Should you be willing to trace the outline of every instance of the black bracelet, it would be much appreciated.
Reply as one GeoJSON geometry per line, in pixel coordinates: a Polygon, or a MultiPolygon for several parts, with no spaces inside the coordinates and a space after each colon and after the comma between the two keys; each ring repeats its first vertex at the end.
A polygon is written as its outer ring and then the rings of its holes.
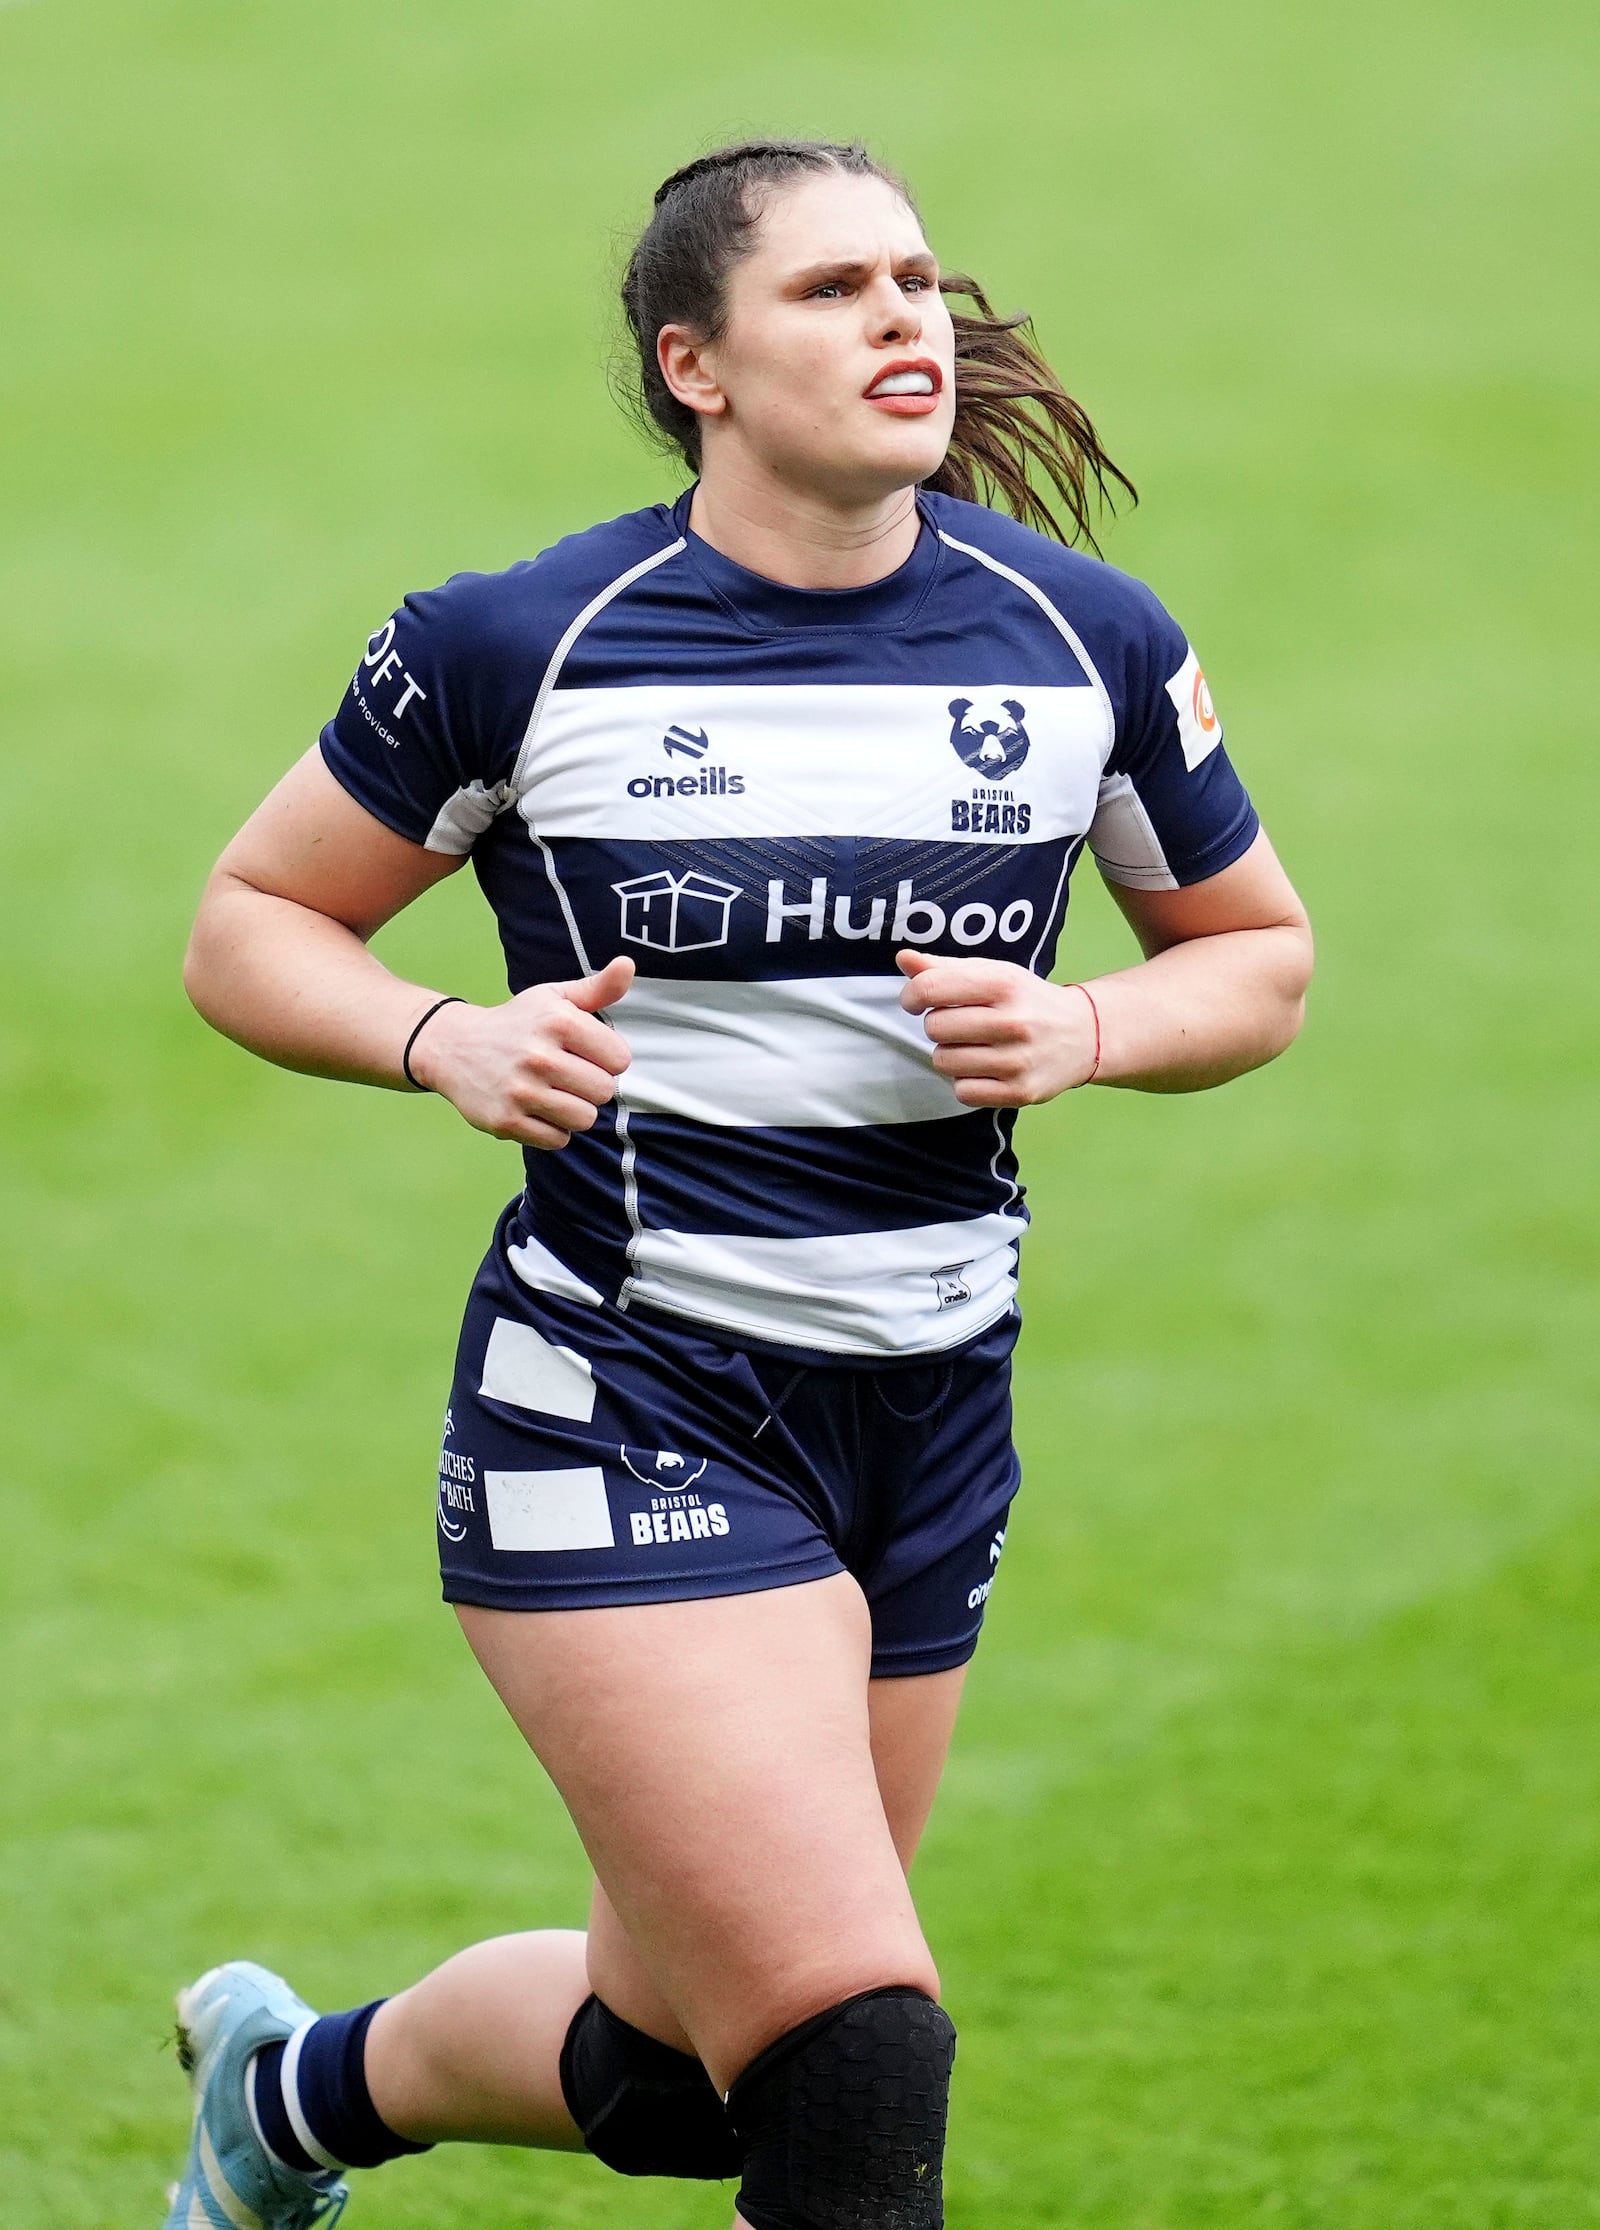
{"type": "Polygon", "coordinates": [[[430,1020],[444,1007],[454,1003],[466,1003],[456,995],[446,995],[428,1008],[411,1031],[402,1054],[402,1071],[407,1082],[418,1092],[430,1090],[416,1078],[411,1069],[411,1055],[420,1034],[430,1020]]]}

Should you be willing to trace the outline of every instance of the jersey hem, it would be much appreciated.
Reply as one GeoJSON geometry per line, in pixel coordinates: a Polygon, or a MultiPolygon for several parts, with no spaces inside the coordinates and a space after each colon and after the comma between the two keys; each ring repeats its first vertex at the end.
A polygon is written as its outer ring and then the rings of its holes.
{"type": "Polygon", "coordinates": [[[951,1342],[937,1346],[909,1347],[901,1344],[891,1349],[833,1348],[788,1343],[761,1336],[654,1301],[647,1302],[630,1297],[626,1309],[617,1308],[624,1317],[659,1317],[675,1325],[689,1325],[735,1351],[758,1353],[801,1366],[838,1368],[891,1369],[902,1363],[909,1365],[958,1354],[1012,1314],[1019,1313],[1014,1294],[1005,1306],[951,1342]]]}

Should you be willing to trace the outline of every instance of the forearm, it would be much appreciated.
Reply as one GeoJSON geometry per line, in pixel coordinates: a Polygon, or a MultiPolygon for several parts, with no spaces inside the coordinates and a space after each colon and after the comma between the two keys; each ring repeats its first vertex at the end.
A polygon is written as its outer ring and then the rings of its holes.
{"type": "Polygon", "coordinates": [[[252,887],[233,875],[220,871],[206,890],[185,962],[184,985],[197,1010],[217,1030],[269,1061],[303,1073],[406,1090],[399,1059],[412,1028],[440,994],[397,977],[373,955],[357,933],[322,913],[252,887]]]}
{"type": "Polygon", "coordinates": [[[1197,937],[1171,946],[1134,967],[1088,981],[1100,1020],[1101,1056],[1095,1082],[1152,1092],[1179,1093],[1215,1086],[1270,1061],[1291,1043],[1301,1026],[1312,957],[1309,931],[1287,924],[1197,937]]]}

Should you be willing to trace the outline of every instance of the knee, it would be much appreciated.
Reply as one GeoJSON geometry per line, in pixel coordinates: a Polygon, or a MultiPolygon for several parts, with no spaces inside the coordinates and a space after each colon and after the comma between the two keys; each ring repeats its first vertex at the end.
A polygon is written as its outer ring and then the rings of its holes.
{"type": "Polygon", "coordinates": [[[592,1995],[580,2007],[568,2029],[560,2060],[560,2080],[565,2101],[589,2151],[620,2174],[722,2180],[738,2173],[741,2155],[726,2108],[700,2060],[662,2043],[627,2023],[592,1995]]]}
{"type": "Polygon", "coordinates": [[[942,2170],[955,2030],[944,2010],[920,1989],[901,1985],[864,1991],[787,2032],[743,2070],[729,2094],[726,2111],[742,2157],[739,2215],[754,2230],[856,2230],[865,2222],[893,2223],[897,2230],[940,2230],[943,2221],[942,2170]]]}
{"type": "Polygon", "coordinates": [[[701,2179],[742,2176],[737,2207],[749,2230],[857,2230],[865,2220],[893,2223],[897,2230],[941,2230],[943,2154],[955,2031],[946,2013],[921,1989],[896,1984],[859,1993],[787,2031],[746,2067],[724,2102],[699,2061],[637,2031],[591,1996],[573,2019],[561,2057],[562,2092],[590,2151],[619,2173],[701,2179]]]}

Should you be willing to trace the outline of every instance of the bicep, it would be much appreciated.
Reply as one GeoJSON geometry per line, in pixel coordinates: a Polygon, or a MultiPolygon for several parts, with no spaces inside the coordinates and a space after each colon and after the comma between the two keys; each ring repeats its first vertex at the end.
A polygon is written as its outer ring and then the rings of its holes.
{"type": "Polygon", "coordinates": [[[301,905],[368,937],[425,891],[464,864],[459,855],[431,851],[393,831],[358,802],[329,771],[319,747],[314,746],[283,777],[224,850],[213,872],[210,890],[237,884],[301,905]]]}
{"type": "Polygon", "coordinates": [[[1259,830],[1241,858],[1214,875],[1179,889],[1144,889],[1106,878],[1109,889],[1147,957],[1193,939],[1242,930],[1291,927],[1309,934],[1307,915],[1265,832],[1259,830]]]}

